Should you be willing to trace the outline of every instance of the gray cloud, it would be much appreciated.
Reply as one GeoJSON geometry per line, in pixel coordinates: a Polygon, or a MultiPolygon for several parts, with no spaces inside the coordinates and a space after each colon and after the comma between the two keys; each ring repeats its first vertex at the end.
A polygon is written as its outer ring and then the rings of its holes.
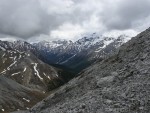
{"type": "Polygon", "coordinates": [[[36,37],[41,34],[45,34],[49,37],[53,35],[50,35],[56,33],[54,37],[62,37],[62,34],[65,34],[66,38],[69,38],[70,36],[74,37],[76,34],[74,33],[80,33],[98,31],[102,33],[107,32],[114,30],[118,30],[122,31],[130,29],[137,31],[138,29],[142,30],[149,26],[149,22],[150,14],[149,12],[150,8],[150,0],[93,0],[63,0],[65,1],[59,0],[0,0],[0,34],[5,34],[3,35],[17,37],[24,39],[29,39],[32,37],[36,37]],[[74,32],[74,28],[72,27],[76,27],[82,32],[74,32]],[[68,37],[66,36],[67,34],[68,25],[69,25],[69,29],[73,29],[73,30],[68,31],[68,37]]]}
{"type": "Polygon", "coordinates": [[[41,34],[49,34],[50,31],[60,26],[65,22],[75,23],[79,23],[87,18],[89,12],[85,12],[84,14],[81,13],[79,8],[72,9],[74,13],[69,13],[65,11],[63,12],[65,6],[66,6],[64,1],[64,4],[59,4],[60,0],[56,0],[58,2],[54,2],[55,0],[48,0],[49,6],[42,6],[42,0],[17,0],[9,1],[11,0],[1,0],[0,3],[0,32],[1,34],[10,35],[18,37],[25,39],[41,34]],[[61,6],[59,9],[59,5],[64,5],[64,7],[61,6]],[[57,5],[54,7],[53,9],[53,5],[57,5]],[[52,5],[51,3],[52,1],[52,5]],[[50,6],[50,10],[49,8],[50,6]]]}
{"type": "Polygon", "coordinates": [[[137,21],[142,20],[143,20],[143,25],[144,23],[144,19],[148,17],[150,14],[149,9],[150,11],[150,0],[122,0],[122,1],[116,4],[115,8],[111,8],[111,6],[107,11],[107,9],[105,10],[109,13],[103,16],[103,20],[108,29],[118,29],[122,30],[127,29],[134,28],[133,23],[134,25],[137,21]]]}
{"type": "Polygon", "coordinates": [[[45,33],[48,28],[49,28],[49,20],[50,18],[48,14],[41,8],[40,3],[36,0],[1,0],[0,3],[0,33],[5,34],[12,35],[25,38],[32,36],[36,34],[43,33],[45,33]]]}

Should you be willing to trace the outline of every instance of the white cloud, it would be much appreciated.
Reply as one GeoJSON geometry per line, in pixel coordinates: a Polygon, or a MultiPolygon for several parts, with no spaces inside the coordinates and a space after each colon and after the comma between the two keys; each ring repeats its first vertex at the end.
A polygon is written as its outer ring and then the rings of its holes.
{"type": "Polygon", "coordinates": [[[123,33],[134,34],[140,32],[150,26],[150,21],[149,23],[150,15],[149,11],[150,9],[150,0],[92,0],[12,0],[14,1],[8,0],[1,0],[0,5],[0,33],[8,36],[12,35],[12,36],[21,38],[27,40],[33,40],[33,36],[37,40],[51,40],[55,38],[59,38],[74,39],[79,35],[88,32],[100,32],[101,34],[112,33],[112,34],[123,33]]]}
{"type": "Polygon", "coordinates": [[[124,31],[120,30],[114,30],[107,32],[106,32],[102,35],[112,37],[117,37],[121,35],[125,34],[131,37],[132,37],[136,36],[139,32],[136,31],[132,29],[127,29],[129,30],[122,30],[124,31]]]}
{"type": "Polygon", "coordinates": [[[74,36],[75,38],[76,36],[81,34],[85,32],[85,28],[84,30],[83,27],[77,24],[76,25],[69,23],[65,23],[56,30],[51,31],[50,37],[64,39],[69,39],[74,40],[74,36]]]}

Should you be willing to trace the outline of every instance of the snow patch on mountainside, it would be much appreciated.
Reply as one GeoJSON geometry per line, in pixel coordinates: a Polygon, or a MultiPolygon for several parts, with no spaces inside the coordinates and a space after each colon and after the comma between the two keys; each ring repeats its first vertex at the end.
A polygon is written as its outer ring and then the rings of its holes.
{"type": "Polygon", "coordinates": [[[35,63],[34,64],[35,75],[37,75],[41,81],[42,80],[44,79],[39,75],[39,73],[37,69],[37,65],[39,64],[35,63]]]}

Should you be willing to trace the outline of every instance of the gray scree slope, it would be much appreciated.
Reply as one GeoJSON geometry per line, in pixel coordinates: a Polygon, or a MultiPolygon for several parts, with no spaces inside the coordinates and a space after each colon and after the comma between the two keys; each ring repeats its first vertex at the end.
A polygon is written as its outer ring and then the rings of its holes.
{"type": "MultiPolygon", "coordinates": [[[[98,64],[93,65],[82,72],[80,76],[72,80],[68,83],[60,88],[45,99],[41,102],[36,105],[31,109],[24,113],[149,113],[150,109],[150,28],[149,28],[122,46],[121,47],[117,54],[110,57],[109,58],[97,63],[98,64]]],[[[18,112],[21,113],[21,111],[18,112]]]]}

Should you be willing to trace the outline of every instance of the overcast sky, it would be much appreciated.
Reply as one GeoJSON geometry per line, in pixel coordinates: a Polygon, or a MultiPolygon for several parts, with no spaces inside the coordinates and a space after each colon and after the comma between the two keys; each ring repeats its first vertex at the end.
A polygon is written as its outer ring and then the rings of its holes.
{"type": "Polygon", "coordinates": [[[14,39],[14,38],[32,41],[35,40],[49,40],[59,38],[64,39],[62,38],[75,40],[79,36],[82,34],[87,33],[97,32],[101,34],[110,35],[116,35],[124,33],[129,34],[134,36],[136,34],[149,27],[150,27],[150,0],[0,0],[0,39],[14,39]]]}

